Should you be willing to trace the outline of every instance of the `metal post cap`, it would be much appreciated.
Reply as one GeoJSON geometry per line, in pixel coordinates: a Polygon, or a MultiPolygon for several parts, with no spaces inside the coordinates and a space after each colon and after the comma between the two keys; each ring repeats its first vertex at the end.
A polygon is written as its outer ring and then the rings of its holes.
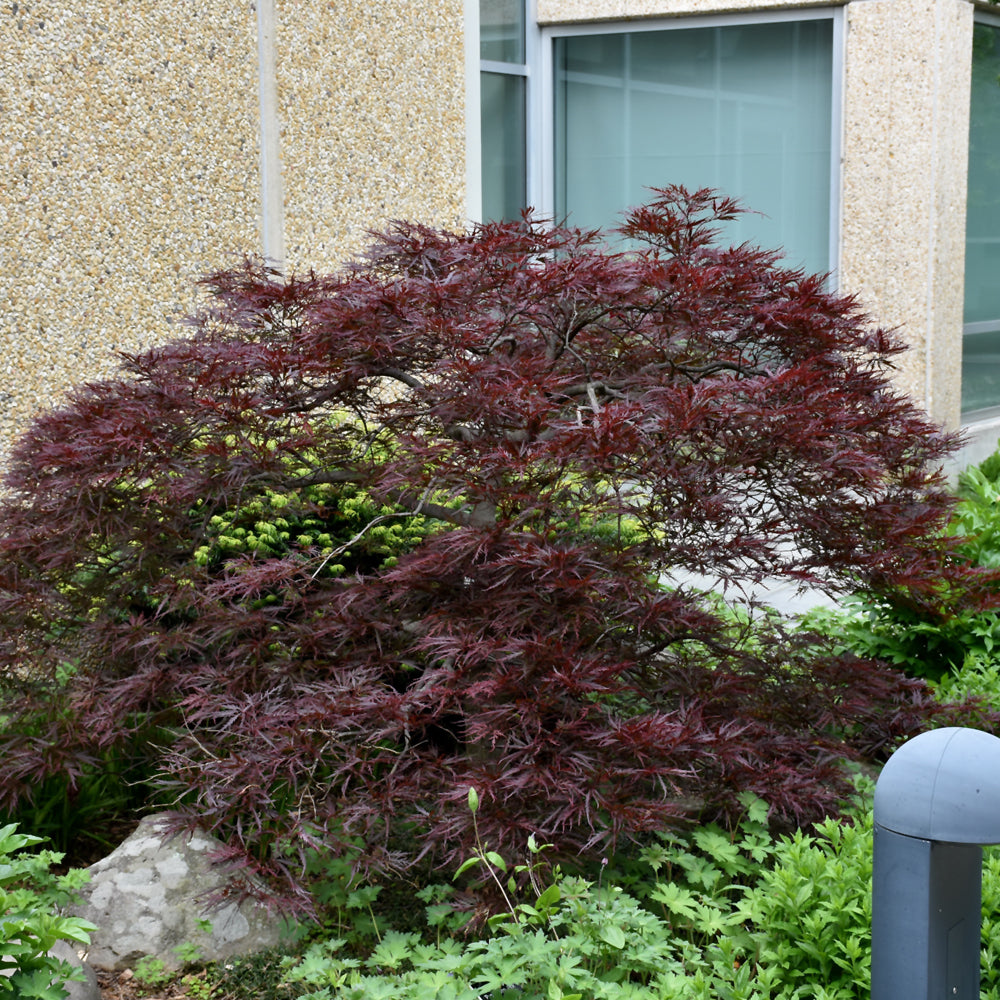
{"type": "Polygon", "coordinates": [[[901,746],[886,763],[876,785],[874,800],[874,820],[877,825],[902,835],[934,841],[983,845],[1000,843],[1000,738],[974,729],[950,727],[922,733],[901,746]]]}

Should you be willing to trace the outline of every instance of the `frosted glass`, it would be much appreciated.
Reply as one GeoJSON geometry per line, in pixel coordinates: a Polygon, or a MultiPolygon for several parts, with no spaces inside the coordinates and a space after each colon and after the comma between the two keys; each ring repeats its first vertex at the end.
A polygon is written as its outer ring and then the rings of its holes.
{"type": "Polygon", "coordinates": [[[482,59],[518,64],[524,63],[524,0],[480,0],[480,55],[482,59]]]}
{"type": "Polygon", "coordinates": [[[995,320],[1000,329],[1000,28],[977,23],[974,32],[970,126],[969,167],[966,240],[965,323],[974,323],[995,320]]]}
{"type": "Polygon", "coordinates": [[[965,414],[1000,407],[1000,28],[977,23],[974,27],[970,124],[965,273],[965,323],[978,325],[978,329],[967,332],[963,340],[962,377],[962,410],[965,414]]]}
{"type": "Polygon", "coordinates": [[[646,200],[648,187],[678,183],[693,188],[710,186],[736,197],[755,213],[727,227],[724,238],[733,242],[751,241],[786,253],[789,263],[819,272],[829,271],[832,104],[832,21],[824,20],[570,36],[556,41],[556,212],[577,226],[606,228],[618,222],[624,209],[646,200]]]}
{"type": "Polygon", "coordinates": [[[525,136],[525,77],[485,72],[480,74],[481,88],[481,138],[483,218],[490,220],[517,219],[526,203],[525,136]]]}
{"type": "Polygon", "coordinates": [[[992,409],[1000,405],[1000,331],[968,335],[963,339],[962,396],[962,411],[966,414],[976,411],[992,409]]]}

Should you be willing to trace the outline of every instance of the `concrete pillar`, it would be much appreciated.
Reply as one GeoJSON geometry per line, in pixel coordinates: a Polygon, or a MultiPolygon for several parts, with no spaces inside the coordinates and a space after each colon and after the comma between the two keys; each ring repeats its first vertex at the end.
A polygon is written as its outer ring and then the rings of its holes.
{"type": "Polygon", "coordinates": [[[912,350],[901,362],[898,384],[916,399],[922,401],[933,418],[953,428],[959,424],[968,128],[973,7],[967,0],[856,0],[848,5],[844,112],[841,289],[859,295],[861,306],[886,326],[898,326],[912,350]]]}

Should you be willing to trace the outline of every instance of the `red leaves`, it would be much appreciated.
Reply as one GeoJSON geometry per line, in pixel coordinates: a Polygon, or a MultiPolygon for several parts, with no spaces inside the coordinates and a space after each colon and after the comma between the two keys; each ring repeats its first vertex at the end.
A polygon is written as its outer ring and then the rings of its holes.
{"type": "Polygon", "coordinates": [[[157,757],[167,789],[181,791],[204,819],[271,865],[275,844],[358,834],[385,860],[404,842],[447,863],[467,851],[466,787],[481,790],[480,828],[499,850],[535,831],[568,851],[592,849],[701,811],[725,813],[747,787],[767,796],[777,814],[803,821],[835,805],[842,758],[883,753],[940,712],[919,686],[763,624],[745,630],[685,590],[663,591],[662,574],[698,572],[730,585],[778,575],[836,590],[865,586],[933,604],[949,586],[974,603],[984,592],[937,536],[950,508],[936,469],[952,443],[885,380],[899,343],[811,277],[782,269],[773,254],[747,247],[716,250],[710,232],[737,207],[713,193],[667,189],[629,217],[622,232],[644,248],[612,251],[595,235],[519,221],[454,235],[400,222],[343,275],[284,279],[252,264],[207,280],[216,300],[188,339],[124,360],[121,379],[79,389],[61,410],[42,416],[17,448],[0,517],[0,625],[7,636],[0,658],[13,701],[0,794],[12,797],[40,775],[83,759],[99,744],[157,757]],[[46,757],[29,736],[41,726],[62,749],[46,757]]]}

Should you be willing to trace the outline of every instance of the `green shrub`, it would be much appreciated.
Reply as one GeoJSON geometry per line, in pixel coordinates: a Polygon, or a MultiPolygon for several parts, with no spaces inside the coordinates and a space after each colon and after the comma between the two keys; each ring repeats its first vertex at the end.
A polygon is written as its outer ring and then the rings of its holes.
{"type": "Polygon", "coordinates": [[[756,885],[738,907],[752,929],[758,964],[771,975],[780,974],[780,996],[811,996],[810,990],[822,983],[832,995],[847,998],[866,996],[870,990],[871,936],[872,821],[870,812],[857,817],[853,824],[829,819],[818,825],[813,835],[799,831],[781,840],[775,852],[774,867],[762,869],[756,885]]]}
{"type": "Polygon", "coordinates": [[[960,499],[949,526],[949,533],[962,540],[961,553],[976,565],[1000,570],[1000,451],[977,465],[970,466],[959,475],[957,492],[960,499]]]}
{"type": "Polygon", "coordinates": [[[843,650],[862,657],[881,660],[900,669],[909,676],[938,680],[961,668],[969,656],[993,656],[995,650],[1000,650],[1000,614],[993,612],[967,612],[959,608],[947,616],[931,617],[915,609],[860,595],[853,595],[842,599],[842,607],[837,609],[820,608],[808,612],[802,619],[803,626],[840,640],[843,650]]]}
{"type": "MultiPolygon", "coordinates": [[[[349,571],[391,568],[401,554],[411,549],[434,529],[428,519],[421,517],[401,517],[396,509],[375,502],[363,491],[349,484],[320,483],[304,488],[280,492],[270,489],[232,509],[211,516],[198,530],[205,535],[205,541],[194,550],[196,564],[219,570],[232,558],[253,553],[272,558],[281,558],[294,551],[315,553],[320,561],[318,571],[330,576],[339,576],[349,571]]],[[[199,513],[196,509],[192,516],[197,520],[199,513]]]]}
{"type": "MultiPolygon", "coordinates": [[[[546,867],[543,848],[533,846],[524,865],[512,865],[482,843],[467,864],[497,881],[508,901],[488,922],[488,937],[446,936],[432,943],[418,933],[386,931],[365,950],[349,949],[342,938],[314,943],[300,962],[286,961],[293,996],[315,1000],[473,1000],[488,993],[496,1000],[800,1000],[865,1000],[870,994],[872,837],[871,786],[865,783],[862,797],[843,818],[825,820],[813,829],[773,838],[768,831],[764,803],[746,798],[747,814],[734,833],[709,824],[682,835],[667,831],[621,867],[607,866],[593,878],[546,867]]],[[[982,998],[1000,1000],[1000,851],[987,849],[983,863],[982,998]]]]}
{"type": "Polygon", "coordinates": [[[48,955],[50,950],[60,939],[89,945],[89,932],[97,928],[82,919],[60,915],[59,909],[71,900],[75,893],[86,880],[86,871],[72,870],[61,877],[51,873],[49,868],[63,859],[61,854],[46,850],[31,853],[26,850],[42,842],[40,837],[18,833],[14,824],[0,828],[0,971],[0,995],[43,1000],[61,1000],[67,995],[63,982],[80,976],[68,963],[48,955]]]}
{"type": "MultiPolygon", "coordinates": [[[[844,599],[840,610],[818,609],[805,616],[804,625],[842,640],[844,649],[860,656],[879,659],[898,667],[909,675],[939,681],[960,670],[970,661],[978,671],[1000,652],[1000,612],[991,610],[969,610],[956,600],[947,612],[932,615],[916,603],[909,605],[903,600],[856,595],[844,599]]],[[[977,465],[970,466],[959,475],[956,492],[958,500],[945,533],[957,540],[955,557],[977,567],[1000,571],[1000,450],[977,465]]],[[[1000,583],[996,602],[1000,608],[1000,583]]]]}
{"type": "Polygon", "coordinates": [[[668,996],[680,1000],[793,998],[819,996],[846,1000],[865,988],[869,952],[871,821],[826,821],[812,836],[801,833],[775,840],[767,831],[765,804],[746,796],[747,815],[733,834],[712,823],[683,835],[665,831],[624,869],[609,869],[594,879],[545,867],[542,848],[530,843],[527,863],[513,866],[482,843],[463,867],[487,871],[506,899],[506,906],[488,920],[489,936],[481,940],[443,938],[432,944],[418,934],[387,931],[367,953],[347,949],[343,937],[315,943],[288,974],[311,1000],[397,998],[404,1000],[472,1000],[484,994],[526,1000],[655,1000],[668,996]],[[620,876],[629,891],[607,881],[620,876]]]}
{"type": "Polygon", "coordinates": [[[934,685],[935,695],[940,701],[957,703],[978,698],[984,706],[995,711],[1000,711],[1000,659],[995,655],[976,652],[970,652],[960,669],[945,675],[934,685]]]}

